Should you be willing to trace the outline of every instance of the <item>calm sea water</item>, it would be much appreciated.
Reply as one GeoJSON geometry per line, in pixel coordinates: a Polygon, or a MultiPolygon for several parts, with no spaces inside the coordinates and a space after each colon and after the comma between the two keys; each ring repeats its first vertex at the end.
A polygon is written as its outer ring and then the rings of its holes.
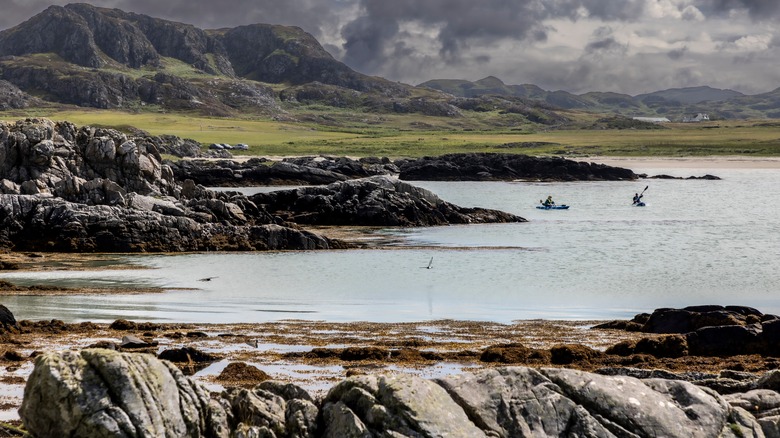
{"type": "Polygon", "coordinates": [[[519,319],[600,319],[623,318],[658,308],[705,304],[732,304],[754,306],[767,313],[780,313],[780,170],[637,169],[650,174],[694,175],[717,174],[722,181],[682,180],[642,180],[635,182],[524,183],[490,182],[416,182],[458,205],[497,208],[527,217],[528,223],[384,230],[380,233],[400,238],[404,243],[397,249],[266,253],[221,253],[127,256],[125,262],[145,266],[149,269],[1,274],[2,278],[22,284],[45,283],[72,285],[141,285],[194,290],[171,290],[166,293],[118,296],[0,297],[19,319],[62,319],[68,321],[112,321],[116,319],[215,323],[299,319],[335,321],[416,321],[447,318],[507,322],[519,319]],[[564,212],[535,210],[537,202],[549,195],[572,207],[564,212]],[[646,208],[631,207],[631,197],[647,185],[646,208]],[[205,277],[214,277],[210,282],[197,281],[205,277]],[[432,269],[424,269],[433,257],[432,269]]]}

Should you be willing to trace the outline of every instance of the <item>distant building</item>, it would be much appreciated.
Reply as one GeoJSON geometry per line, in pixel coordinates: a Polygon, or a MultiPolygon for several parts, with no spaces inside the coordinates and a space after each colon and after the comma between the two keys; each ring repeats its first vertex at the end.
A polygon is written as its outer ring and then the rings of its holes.
{"type": "Polygon", "coordinates": [[[690,118],[688,117],[684,117],[683,122],[689,123],[692,122],[698,122],[709,121],[710,119],[707,113],[699,113],[694,117],[690,118]]]}
{"type": "Polygon", "coordinates": [[[667,123],[671,122],[669,118],[663,117],[633,117],[632,119],[634,120],[651,123],[667,123]]]}

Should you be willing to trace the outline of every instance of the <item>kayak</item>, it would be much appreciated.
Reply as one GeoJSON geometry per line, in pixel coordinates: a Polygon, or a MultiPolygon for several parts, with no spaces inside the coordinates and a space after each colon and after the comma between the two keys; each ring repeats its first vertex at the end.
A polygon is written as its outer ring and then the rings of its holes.
{"type": "Polygon", "coordinates": [[[632,205],[639,207],[644,207],[646,204],[643,202],[639,202],[632,205]]]}
{"type": "Polygon", "coordinates": [[[566,209],[570,209],[568,205],[553,205],[547,206],[543,205],[539,205],[535,207],[538,209],[547,210],[555,210],[560,209],[562,210],[566,209]]]}

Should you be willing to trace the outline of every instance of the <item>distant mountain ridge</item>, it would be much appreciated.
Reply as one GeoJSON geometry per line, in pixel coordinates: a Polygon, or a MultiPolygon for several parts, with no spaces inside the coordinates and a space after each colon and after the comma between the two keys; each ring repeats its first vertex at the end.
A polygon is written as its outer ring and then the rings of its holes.
{"type": "Polygon", "coordinates": [[[590,92],[578,95],[564,91],[547,91],[533,84],[507,85],[492,75],[477,81],[445,79],[435,79],[421,83],[417,87],[425,87],[445,92],[455,96],[471,98],[489,95],[496,95],[541,100],[551,105],[565,109],[575,109],[602,112],[614,112],[626,115],[655,115],[670,116],[682,119],[685,114],[708,112],[723,118],[743,118],[761,116],[776,118],[780,117],[780,88],[770,92],[751,96],[728,89],[718,89],[706,86],[669,89],[632,96],[625,94],[606,92],[590,92]]]}
{"type": "MultiPolygon", "coordinates": [[[[80,3],[50,7],[20,25],[0,32],[0,108],[9,109],[52,104],[71,104],[85,107],[193,111],[212,116],[229,116],[250,113],[288,119],[295,110],[310,108],[321,113],[346,110],[367,113],[419,114],[450,119],[450,124],[460,129],[477,129],[481,123],[515,130],[534,125],[565,126],[578,116],[576,110],[627,116],[661,116],[676,120],[704,111],[712,118],[780,118],[780,89],[751,97],[731,90],[720,90],[709,87],[671,89],[635,96],[616,93],[593,92],[577,95],[563,91],[547,91],[532,84],[508,85],[492,75],[478,81],[436,79],[415,87],[359,73],[331,56],[313,36],[296,27],[262,24],[211,30],[134,13],[80,3]],[[453,120],[475,113],[481,114],[465,123],[453,120]]],[[[303,118],[318,123],[332,123],[333,117],[307,114],[303,118]]],[[[415,120],[415,126],[432,126],[415,120]]]]}

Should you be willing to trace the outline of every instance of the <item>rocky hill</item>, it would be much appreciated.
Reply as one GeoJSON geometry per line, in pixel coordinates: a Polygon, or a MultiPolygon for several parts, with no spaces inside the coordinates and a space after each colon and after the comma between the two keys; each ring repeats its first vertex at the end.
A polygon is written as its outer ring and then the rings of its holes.
{"type": "Polygon", "coordinates": [[[0,78],[27,92],[54,102],[101,108],[129,108],[141,105],[158,105],[170,109],[193,109],[215,115],[227,115],[234,111],[279,112],[277,96],[267,84],[303,85],[315,82],[360,92],[372,92],[395,97],[408,97],[410,87],[358,73],[336,60],[309,34],[299,28],[262,24],[210,31],[199,29],[193,26],[114,9],[99,8],[86,4],[71,4],[63,7],[52,6],[20,25],[0,32],[0,78]]]}

